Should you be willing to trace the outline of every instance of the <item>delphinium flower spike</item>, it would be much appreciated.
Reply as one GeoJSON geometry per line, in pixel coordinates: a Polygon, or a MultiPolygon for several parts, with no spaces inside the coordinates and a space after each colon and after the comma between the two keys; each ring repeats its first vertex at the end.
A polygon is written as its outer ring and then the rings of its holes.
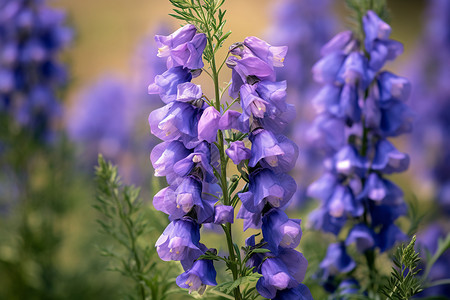
{"type": "Polygon", "coordinates": [[[324,85],[313,101],[319,112],[312,130],[327,156],[324,164],[326,171],[320,179],[310,185],[308,192],[310,196],[321,200],[321,205],[311,216],[311,221],[314,228],[342,237],[342,231],[347,230],[346,239],[330,245],[325,259],[320,266],[323,280],[332,291],[336,289],[342,279],[351,279],[352,273],[356,265],[347,252],[347,247],[354,243],[357,251],[365,255],[370,275],[369,289],[373,289],[373,282],[376,272],[375,259],[376,251],[384,252],[390,249],[396,241],[404,240],[407,236],[395,225],[395,220],[407,212],[402,190],[391,181],[385,178],[385,175],[406,171],[409,164],[409,157],[395,148],[388,138],[398,136],[411,130],[411,112],[405,103],[410,93],[409,80],[382,69],[384,64],[400,55],[403,49],[399,42],[389,39],[391,27],[370,9],[363,14],[361,22],[364,40],[360,40],[355,32],[347,31],[338,34],[321,49],[322,58],[312,67],[315,80],[324,85]]]}
{"type": "Polygon", "coordinates": [[[162,260],[180,260],[185,272],[177,278],[177,284],[192,291],[204,292],[207,285],[216,285],[216,272],[212,260],[223,260],[232,274],[233,280],[230,284],[235,299],[255,298],[254,289],[241,288],[237,280],[244,276],[259,278],[256,288],[260,295],[273,299],[312,299],[307,287],[302,284],[308,264],[303,255],[294,249],[299,245],[302,233],[299,220],[289,219],[284,211],[296,189],[296,182],[287,173],[294,167],[298,154],[298,147],[281,133],[295,115],[294,107],[286,102],[286,81],[276,82],[275,68],[282,66],[288,48],[273,46],[256,37],[248,37],[242,42],[233,44],[226,59],[218,68],[215,54],[229,34],[223,32],[225,12],[221,8],[224,1],[174,1],[176,17],[189,23],[170,35],[155,37],[159,47],[158,57],[166,59],[168,70],[157,76],[148,89],[150,94],[159,94],[165,105],[149,114],[150,131],[164,142],[152,149],[151,160],[157,176],[166,176],[168,186],[157,193],[153,200],[155,208],[167,214],[171,222],[157,242],[157,251],[162,260]],[[200,242],[200,227],[209,223],[221,224],[226,236],[228,255],[224,257],[217,256],[217,249],[209,249],[200,242]],[[240,206],[238,217],[244,219],[244,230],[250,227],[262,230],[263,239],[256,244],[254,236],[250,237],[242,255],[238,246],[232,242],[232,225],[234,221],[234,210],[240,206]],[[218,81],[219,72],[225,64],[232,69],[232,79],[229,85],[230,104],[223,100],[218,81]],[[201,86],[191,81],[204,71],[213,79],[215,95],[211,98],[205,96],[201,86]],[[237,167],[238,175],[234,175],[230,180],[227,176],[227,165],[230,159],[237,167]],[[236,102],[240,104],[242,112],[231,109],[236,102]],[[237,191],[240,181],[246,181],[241,190],[237,191]]]}
{"type": "Polygon", "coordinates": [[[28,132],[36,141],[46,143],[52,139],[52,134],[54,130],[56,119],[61,116],[62,110],[57,94],[66,83],[67,79],[66,69],[59,59],[60,53],[72,39],[72,31],[64,25],[65,15],[63,11],[48,7],[46,1],[38,0],[1,0],[0,5],[0,42],[1,46],[0,61],[0,114],[7,116],[12,120],[10,126],[18,127],[14,131],[28,132]]]}

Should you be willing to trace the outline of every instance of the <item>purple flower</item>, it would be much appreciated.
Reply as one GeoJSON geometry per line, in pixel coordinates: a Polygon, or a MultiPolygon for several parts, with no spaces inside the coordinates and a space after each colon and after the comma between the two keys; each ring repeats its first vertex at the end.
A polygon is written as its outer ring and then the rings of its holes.
{"type": "Polygon", "coordinates": [[[284,136],[280,135],[276,137],[268,130],[258,129],[251,133],[249,138],[252,143],[251,153],[251,157],[249,161],[249,166],[254,168],[259,161],[262,167],[271,169],[278,173],[279,172],[288,172],[294,167],[298,156],[298,148],[296,144],[284,136]]]}
{"type": "Polygon", "coordinates": [[[244,205],[242,205],[237,215],[238,220],[239,219],[243,219],[244,220],[244,224],[243,229],[245,231],[250,228],[256,229],[260,229],[262,224],[262,220],[261,213],[254,213],[247,210],[244,205]]]}
{"type": "Polygon", "coordinates": [[[251,157],[251,153],[250,149],[246,148],[244,142],[241,141],[231,142],[229,148],[225,150],[226,154],[228,155],[235,165],[239,165],[241,161],[248,159],[251,157]]]}
{"type": "Polygon", "coordinates": [[[217,285],[216,279],[216,271],[213,265],[213,260],[205,260],[201,259],[194,262],[193,267],[183,273],[177,277],[176,282],[179,287],[189,289],[189,293],[196,291],[202,295],[206,289],[206,285],[210,285],[214,286],[217,285]]]}
{"type": "Polygon", "coordinates": [[[159,94],[163,102],[167,104],[177,99],[178,89],[178,85],[191,81],[192,75],[189,69],[180,66],[171,68],[166,71],[162,74],[156,76],[154,82],[148,86],[148,94],[159,94]]]}
{"type": "Polygon", "coordinates": [[[190,150],[186,149],[182,143],[178,141],[172,141],[170,142],[165,142],[161,143],[154,147],[151,153],[150,157],[153,167],[155,171],[153,176],[166,176],[167,182],[170,184],[174,183],[180,176],[174,171],[174,165],[181,160],[187,157],[191,152],[190,150]]]}
{"type": "Polygon", "coordinates": [[[201,114],[201,109],[186,103],[175,101],[151,112],[149,116],[149,123],[152,134],[165,141],[170,141],[180,139],[187,148],[192,148],[198,145],[202,141],[199,141],[197,131],[198,124],[201,114]]]}
{"type": "Polygon", "coordinates": [[[217,132],[219,129],[219,122],[221,118],[221,115],[214,107],[210,106],[204,110],[202,115],[198,123],[198,136],[199,140],[204,140],[210,143],[214,143],[217,139],[217,132]]]}
{"type": "Polygon", "coordinates": [[[204,253],[200,249],[199,239],[200,241],[199,225],[188,219],[183,219],[181,220],[173,220],[166,228],[155,244],[159,256],[163,261],[168,261],[172,260],[176,261],[180,261],[189,269],[193,264],[195,259],[204,253]]]}
{"type": "Polygon", "coordinates": [[[262,277],[258,280],[256,287],[257,290],[263,297],[271,299],[276,296],[277,291],[282,290],[289,289],[297,287],[302,280],[298,281],[291,275],[286,265],[281,259],[277,258],[268,258],[262,263],[261,270],[262,277]]]}
{"type": "Polygon", "coordinates": [[[179,176],[182,177],[189,175],[195,169],[195,175],[205,182],[213,183],[217,181],[213,171],[213,166],[217,167],[219,154],[216,147],[205,142],[202,142],[194,148],[193,152],[176,162],[173,167],[174,172],[179,176]]]}
{"type": "Polygon", "coordinates": [[[399,172],[402,172],[408,169],[409,165],[409,156],[397,150],[388,140],[382,140],[377,143],[375,156],[372,163],[372,169],[388,174],[399,172]]]}
{"type": "Polygon", "coordinates": [[[356,266],[356,264],[352,258],[347,254],[346,249],[344,243],[334,243],[329,245],[326,255],[322,262],[320,263],[320,267],[324,272],[324,278],[331,275],[335,275],[339,273],[347,273],[352,271],[356,266]]]}
{"type": "Polygon", "coordinates": [[[380,204],[394,205],[403,203],[403,193],[401,189],[392,182],[388,180],[381,177],[376,173],[371,173],[368,177],[364,189],[358,197],[365,197],[380,204]]]}
{"type": "Polygon", "coordinates": [[[203,52],[206,45],[206,35],[202,33],[197,33],[197,30],[194,25],[189,24],[184,26],[168,36],[164,36],[156,35],[155,37],[158,47],[158,57],[168,57],[167,62],[167,66],[169,69],[174,67],[181,66],[184,68],[193,69],[201,69],[204,65],[202,59],[203,52]]]}
{"type": "Polygon", "coordinates": [[[393,60],[404,51],[402,44],[389,38],[391,31],[391,27],[377,16],[374,12],[369,10],[362,20],[365,34],[365,40],[364,42],[366,50],[370,53],[370,66],[373,70],[377,71],[384,65],[387,60],[393,60]]]}
{"type": "Polygon", "coordinates": [[[219,129],[224,130],[234,129],[238,130],[242,132],[248,132],[249,128],[248,122],[245,122],[247,123],[241,121],[241,113],[233,110],[228,109],[222,116],[219,122],[219,129]]]}
{"type": "Polygon", "coordinates": [[[296,189],[296,184],[294,179],[289,175],[282,173],[276,174],[272,171],[268,169],[263,169],[255,173],[250,174],[249,192],[239,193],[239,196],[245,209],[253,213],[261,212],[266,204],[276,208],[283,207],[286,205],[293,195],[296,189]]]}
{"type": "Polygon", "coordinates": [[[400,228],[399,228],[394,224],[392,223],[388,225],[383,227],[380,231],[378,235],[378,240],[377,242],[381,252],[387,251],[393,247],[395,243],[407,241],[408,237],[402,232],[400,228]]]}
{"type": "Polygon", "coordinates": [[[283,291],[278,291],[275,298],[272,299],[276,300],[313,300],[311,293],[306,285],[303,284],[299,284],[296,288],[281,290],[283,291]]]}
{"type": "Polygon", "coordinates": [[[350,231],[345,242],[347,246],[353,243],[356,243],[356,249],[361,253],[365,252],[367,250],[372,249],[375,245],[375,233],[368,227],[364,224],[356,224],[350,231]]]}
{"type": "Polygon", "coordinates": [[[201,87],[201,86],[190,82],[186,82],[177,85],[177,90],[176,101],[187,102],[195,100],[202,98],[203,94],[201,87]]]}
{"type": "Polygon", "coordinates": [[[233,223],[234,221],[234,208],[231,206],[222,205],[218,205],[214,207],[214,223],[217,224],[233,223]]]}
{"type": "MultiPolygon", "coordinates": [[[[283,62],[287,53],[288,47],[284,46],[275,47],[277,46],[272,46],[266,42],[256,37],[252,36],[253,37],[246,37],[244,41],[244,45],[252,52],[252,54],[258,57],[262,60],[275,67],[282,67],[284,66],[283,62]]],[[[244,51],[244,56],[247,55],[244,51]]]]}
{"type": "MultiPolygon", "coordinates": [[[[203,199],[202,188],[203,190],[202,183],[193,177],[185,177],[179,184],[178,186],[170,186],[163,189],[154,196],[153,200],[153,204],[156,209],[168,214],[170,220],[180,219],[189,213],[193,209],[195,210],[198,223],[208,223],[213,221],[214,210],[213,207],[215,200],[209,201],[207,199],[203,199]]],[[[204,185],[208,185],[205,182],[204,185]]]]}
{"type": "Polygon", "coordinates": [[[262,229],[264,240],[268,242],[268,247],[276,256],[278,253],[278,247],[289,248],[295,248],[299,245],[302,234],[302,231],[300,226],[301,220],[295,219],[289,219],[287,215],[282,211],[278,209],[273,209],[264,215],[262,222],[262,229]]]}

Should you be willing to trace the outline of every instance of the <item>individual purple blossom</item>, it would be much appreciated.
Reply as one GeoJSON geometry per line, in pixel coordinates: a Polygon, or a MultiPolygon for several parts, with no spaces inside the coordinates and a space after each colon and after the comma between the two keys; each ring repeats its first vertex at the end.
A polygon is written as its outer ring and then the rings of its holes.
{"type": "Polygon", "coordinates": [[[148,86],[148,94],[159,94],[163,102],[167,104],[177,99],[178,92],[178,86],[181,84],[186,83],[191,81],[192,77],[190,70],[179,66],[169,69],[162,74],[156,76],[154,82],[148,86]]]}
{"type": "Polygon", "coordinates": [[[262,264],[261,268],[261,272],[263,276],[258,281],[256,287],[258,291],[263,297],[271,299],[275,297],[278,290],[282,290],[294,288],[300,284],[290,275],[290,274],[283,262],[282,262],[277,258],[267,258],[262,264]]]}
{"type": "Polygon", "coordinates": [[[356,248],[358,252],[363,253],[367,250],[373,248],[375,245],[375,234],[367,225],[363,224],[358,224],[353,227],[349,233],[345,242],[347,246],[353,243],[356,243],[356,248]]]}
{"type": "Polygon", "coordinates": [[[249,161],[249,167],[255,167],[258,162],[264,167],[274,170],[276,172],[288,172],[294,167],[298,156],[298,148],[296,144],[284,136],[280,135],[276,137],[269,131],[262,129],[257,129],[252,132],[249,138],[252,143],[251,153],[251,157],[249,161]]]}
{"type": "Polygon", "coordinates": [[[221,118],[221,115],[214,107],[210,106],[204,110],[202,115],[199,120],[198,125],[198,137],[200,140],[204,140],[210,143],[214,143],[217,139],[217,132],[219,129],[219,122],[221,118]]]}
{"type": "Polygon", "coordinates": [[[276,255],[278,254],[278,247],[289,248],[295,248],[299,245],[302,234],[302,231],[300,226],[301,220],[295,219],[289,219],[287,215],[282,211],[278,209],[273,209],[265,214],[262,220],[262,231],[264,239],[268,244],[268,248],[276,255]]]}
{"type": "Polygon", "coordinates": [[[203,52],[206,45],[206,35],[203,33],[197,33],[197,30],[195,26],[191,24],[187,24],[168,36],[155,35],[155,40],[158,46],[158,57],[167,57],[167,67],[168,69],[179,66],[190,69],[201,69],[204,65],[202,59],[203,52]]]}
{"type": "Polygon", "coordinates": [[[217,224],[234,223],[234,210],[233,206],[219,205],[218,205],[214,207],[214,223],[217,224]]]}
{"type": "Polygon", "coordinates": [[[296,184],[293,178],[284,173],[277,174],[268,169],[263,169],[253,174],[250,174],[250,178],[249,191],[244,193],[240,193],[239,196],[242,201],[242,205],[249,211],[255,213],[261,213],[265,205],[268,204],[273,207],[278,208],[284,207],[292,197],[296,189],[296,184]]]}
{"type": "Polygon", "coordinates": [[[324,277],[327,277],[331,275],[335,275],[341,273],[347,273],[352,271],[356,266],[355,261],[347,254],[345,244],[343,243],[333,243],[328,246],[327,252],[325,257],[320,264],[320,268],[323,272],[324,277]]]}
{"type": "Polygon", "coordinates": [[[174,165],[191,154],[190,150],[186,149],[182,142],[178,141],[169,141],[158,144],[154,147],[151,153],[150,157],[154,170],[154,176],[166,176],[166,179],[169,184],[175,183],[174,182],[179,179],[179,175],[174,171],[174,165]]]}
{"type": "Polygon", "coordinates": [[[210,285],[213,286],[217,285],[216,279],[216,271],[214,268],[212,260],[207,260],[201,259],[196,261],[195,261],[192,267],[177,277],[176,282],[179,287],[189,289],[189,293],[196,291],[201,295],[203,294],[206,288],[206,285],[210,285]]]}
{"type": "Polygon", "coordinates": [[[165,261],[175,260],[176,261],[182,261],[184,267],[189,268],[193,265],[194,260],[204,253],[201,251],[199,241],[200,240],[199,225],[188,219],[179,219],[171,222],[166,228],[155,244],[159,257],[165,261]]]}
{"type": "Polygon", "coordinates": [[[163,189],[154,196],[153,203],[155,209],[162,211],[169,215],[169,219],[172,220],[180,219],[192,211],[193,209],[196,213],[196,220],[200,223],[207,223],[213,221],[214,211],[213,207],[215,200],[208,199],[206,194],[203,194],[203,185],[207,185],[207,183],[203,183],[193,176],[191,177],[184,177],[180,183],[176,186],[170,186],[163,189]]]}
{"type": "Polygon", "coordinates": [[[202,98],[203,93],[200,85],[197,85],[191,82],[186,82],[177,85],[177,93],[176,100],[179,101],[183,102],[187,102],[195,100],[202,98]]]}
{"type": "Polygon", "coordinates": [[[239,165],[243,160],[247,160],[251,157],[251,153],[250,149],[246,148],[244,142],[242,141],[237,141],[230,143],[230,144],[229,148],[225,150],[225,151],[228,156],[233,162],[235,165],[239,165]]]}

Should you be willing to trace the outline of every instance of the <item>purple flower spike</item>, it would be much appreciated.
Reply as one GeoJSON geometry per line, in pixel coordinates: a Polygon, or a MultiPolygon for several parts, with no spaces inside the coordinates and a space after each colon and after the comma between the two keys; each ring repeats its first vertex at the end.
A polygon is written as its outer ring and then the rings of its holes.
{"type": "Polygon", "coordinates": [[[193,267],[183,273],[177,277],[176,282],[179,287],[189,289],[189,293],[196,291],[201,295],[203,294],[206,288],[206,285],[210,285],[213,286],[217,285],[216,278],[216,271],[213,265],[213,260],[205,260],[201,259],[194,262],[193,267]]]}
{"type": "Polygon", "coordinates": [[[221,118],[221,114],[213,107],[209,105],[204,111],[198,123],[198,136],[199,140],[204,140],[210,143],[216,142],[217,137],[217,132],[219,129],[219,122],[221,118]]]}
{"type": "Polygon", "coordinates": [[[290,275],[288,270],[285,264],[278,258],[267,258],[263,263],[261,267],[261,272],[263,276],[259,279],[257,283],[256,288],[261,295],[262,296],[269,299],[273,299],[276,295],[277,291],[287,289],[293,288],[297,287],[299,283],[290,275]]]}
{"type": "Polygon", "coordinates": [[[335,36],[321,48],[321,54],[323,57],[336,52],[340,52],[343,54],[348,54],[352,51],[354,50],[355,45],[353,37],[353,32],[349,30],[340,33],[335,36]]]}
{"type": "Polygon", "coordinates": [[[214,207],[214,223],[217,224],[233,223],[234,221],[234,208],[231,206],[222,205],[218,205],[214,207]]]}
{"type": "Polygon", "coordinates": [[[351,230],[345,242],[347,246],[353,243],[356,243],[356,249],[361,253],[373,248],[375,245],[375,233],[369,228],[364,224],[356,224],[351,230]]]}
{"type": "Polygon", "coordinates": [[[300,225],[301,220],[293,219],[289,219],[287,215],[282,211],[278,209],[273,209],[265,214],[262,220],[262,232],[265,240],[268,244],[268,248],[276,255],[278,254],[278,247],[289,248],[296,248],[299,244],[301,239],[302,233],[300,225]]]}
{"type": "Polygon", "coordinates": [[[321,83],[327,83],[334,84],[336,80],[337,75],[341,67],[345,60],[346,56],[345,54],[335,52],[325,56],[314,65],[312,69],[313,75],[315,81],[321,83]]]}
{"type": "Polygon", "coordinates": [[[348,175],[356,174],[360,174],[364,169],[365,164],[363,158],[359,155],[357,151],[353,146],[347,145],[340,150],[333,158],[334,162],[333,164],[334,170],[338,173],[348,175]]]}
{"type": "Polygon", "coordinates": [[[249,191],[245,193],[239,193],[239,196],[242,201],[243,206],[249,211],[253,213],[261,213],[265,205],[268,204],[275,208],[284,207],[295,193],[297,186],[294,179],[290,176],[284,173],[275,174],[274,172],[268,169],[264,169],[254,174],[250,174],[250,178],[249,191]]]}
{"type": "Polygon", "coordinates": [[[200,239],[199,226],[190,220],[186,219],[187,220],[174,220],[169,224],[155,244],[159,256],[162,260],[167,261],[173,260],[176,261],[185,261],[187,266],[191,266],[196,258],[197,258],[204,253],[200,249],[199,241],[200,239]]]}
{"type": "Polygon", "coordinates": [[[196,34],[197,30],[194,25],[189,24],[184,26],[168,36],[164,36],[156,35],[155,37],[158,47],[158,57],[168,57],[167,66],[169,69],[174,67],[181,66],[190,69],[201,69],[204,65],[202,60],[202,56],[206,43],[206,35],[202,33],[196,34]]]}
{"type": "Polygon", "coordinates": [[[178,84],[177,89],[177,93],[176,100],[182,102],[187,102],[195,100],[202,98],[203,93],[202,92],[201,86],[190,82],[185,82],[187,83],[178,84]]]}
{"type": "Polygon", "coordinates": [[[334,243],[329,245],[326,255],[323,261],[321,262],[320,267],[324,272],[325,277],[331,276],[340,273],[347,273],[353,270],[356,266],[355,261],[347,254],[344,243],[334,243]]]}
{"type": "Polygon", "coordinates": [[[252,143],[251,153],[251,157],[249,162],[249,166],[254,167],[259,162],[265,168],[271,169],[278,173],[279,172],[289,172],[295,165],[299,151],[297,146],[295,143],[284,136],[280,135],[276,137],[269,131],[265,130],[256,130],[249,136],[252,143]]]}
{"type": "Polygon", "coordinates": [[[244,160],[249,159],[251,156],[250,152],[251,153],[250,149],[246,148],[244,142],[242,141],[237,141],[231,143],[229,148],[225,150],[226,154],[228,155],[235,165],[237,165],[244,160]]]}
{"type": "Polygon", "coordinates": [[[150,84],[148,88],[148,94],[159,94],[162,101],[166,104],[176,100],[177,96],[178,89],[178,85],[183,83],[190,82],[192,78],[192,74],[188,69],[180,67],[175,67],[168,70],[161,75],[156,75],[154,83],[150,84]]]}
{"type": "Polygon", "coordinates": [[[347,57],[344,62],[342,67],[337,75],[338,81],[343,84],[355,84],[358,82],[363,86],[361,87],[366,88],[369,84],[371,79],[368,73],[368,66],[367,68],[368,63],[366,57],[362,53],[358,52],[351,52],[347,57]]]}
{"type": "Polygon", "coordinates": [[[409,156],[397,150],[389,141],[385,140],[380,140],[376,146],[376,152],[375,157],[372,163],[372,169],[388,174],[390,174],[398,172],[402,172],[408,169],[409,165],[409,156]]]}

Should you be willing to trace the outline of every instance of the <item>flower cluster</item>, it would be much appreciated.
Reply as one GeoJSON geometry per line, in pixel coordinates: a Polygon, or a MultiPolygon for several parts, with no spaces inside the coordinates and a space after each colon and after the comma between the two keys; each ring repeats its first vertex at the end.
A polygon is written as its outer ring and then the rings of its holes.
{"type": "Polygon", "coordinates": [[[298,186],[292,205],[298,207],[305,204],[307,186],[311,183],[311,179],[320,174],[322,158],[315,147],[315,143],[309,143],[307,129],[314,116],[314,110],[309,100],[317,93],[319,86],[312,79],[310,71],[313,65],[320,57],[320,49],[332,36],[336,23],[332,11],[332,0],[284,0],[277,4],[274,10],[274,24],[270,29],[268,35],[274,43],[289,46],[289,52],[285,59],[290,62],[283,68],[277,69],[277,75],[280,79],[289,81],[288,92],[288,101],[302,107],[297,112],[297,118],[295,124],[291,124],[289,136],[300,146],[300,154],[293,174],[298,186]]]}
{"type": "Polygon", "coordinates": [[[298,156],[298,146],[281,133],[292,119],[294,112],[292,105],[286,103],[286,81],[276,82],[275,67],[282,67],[288,47],[275,47],[255,37],[248,37],[241,43],[233,44],[230,48],[231,57],[227,59],[227,64],[232,70],[232,81],[229,93],[232,98],[239,97],[243,113],[238,118],[241,128],[248,129],[248,139],[252,144],[249,152],[242,141],[233,143],[227,153],[235,163],[241,163],[242,159],[249,159],[244,163],[248,170],[248,191],[238,194],[242,204],[237,217],[244,219],[244,229],[253,228],[262,230],[263,238],[259,243],[255,243],[255,236],[251,236],[247,241],[247,246],[251,249],[262,247],[270,251],[263,254],[254,254],[248,264],[262,275],[256,286],[258,292],[264,297],[272,299],[312,299],[308,290],[302,283],[307,267],[307,262],[303,255],[294,249],[299,245],[302,233],[299,220],[289,219],[284,211],[296,190],[296,184],[293,178],[287,174],[294,166],[298,156]]]}
{"type": "Polygon", "coordinates": [[[19,128],[23,128],[29,131],[38,139],[48,140],[51,135],[51,129],[56,117],[61,114],[61,108],[57,100],[56,90],[62,87],[66,82],[67,77],[65,67],[59,62],[58,55],[63,48],[71,41],[72,31],[64,26],[65,14],[61,11],[49,8],[43,0],[1,0],[0,5],[0,43],[2,47],[0,53],[0,113],[10,115],[19,128]]]}
{"type": "MultiPolygon", "coordinates": [[[[292,299],[300,295],[306,299],[311,299],[308,289],[302,283],[308,263],[301,253],[294,250],[299,244],[301,236],[300,220],[291,220],[283,211],[296,190],[296,182],[286,173],[292,169],[298,156],[298,147],[281,133],[294,116],[294,107],[286,103],[286,82],[277,82],[274,68],[282,66],[288,47],[275,47],[255,37],[247,37],[243,43],[232,44],[229,51],[231,55],[225,63],[232,69],[232,79],[229,89],[229,95],[241,104],[242,113],[231,109],[231,105],[213,105],[203,93],[201,87],[191,82],[192,78],[199,75],[203,67],[202,56],[207,40],[205,34],[197,32],[196,26],[187,25],[168,36],[155,36],[159,49],[158,56],[167,58],[167,71],[157,76],[148,89],[150,94],[158,94],[166,105],[152,112],[149,117],[151,132],[163,141],[152,150],[151,159],[156,176],[166,176],[168,186],[157,193],[153,200],[155,208],[167,214],[171,222],[156,243],[157,251],[161,259],[180,261],[185,271],[177,279],[177,284],[181,287],[203,292],[207,285],[216,285],[213,262],[200,255],[217,255],[217,249],[209,249],[200,242],[200,227],[204,224],[220,224],[224,229],[229,243],[230,259],[234,259],[233,244],[228,240],[231,236],[230,223],[234,223],[234,210],[240,198],[242,204],[237,217],[244,219],[244,228],[257,228],[262,230],[264,240],[256,244],[253,235],[249,240],[247,253],[263,246],[268,252],[251,255],[248,266],[263,275],[258,281],[257,290],[264,297],[278,299],[292,299]],[[229,188],[225,177],[228,159],[237,165],[241,174],[229,188]],[[246,186],[231,199],[229,194],[236,188],[241,177],[248,182],[246,186]],[[226,150],[224,146],[223,132],[226,137],[226,150]],[[251,149],[245,146],[251,141],[251,149]],[[258,255],[265,257],[258,260],[258,255]]],[[[237,271],[232,269],[235,280],[238,276],[237,271]]]]}
{"type": "Polygon", "coordinates": [[[171,260],[180,261],[185,271],[175,280],[180,287],[203,293],[207,285],[216,285],[216,273],[212,260],[197,259],[208,251],[215,253],[215,249],[208,249],[200,242],[200,225],[206,223],[223,222],[232,211],[222,206],[213,207],[219,194],[213,169],[218,160],[217,149],[213,143],[216,138],[213,131],[218,129],[219,113],[212,107],[208,107],[203,98],[201,87],[191,82],[192,78],[199,75],[203,66],[202,55],[207,42],[205,34],[199,33],[194,25],[186,25],[168,36],[156,36],[159,57],[167,58],[167,70],[162,74],[157,76],[148,89],[149,94],[158,94],[166,105],[153,111],[149,117],[150,131],[164,142],[156,146],[151,153],[151,159],[155,172],[155,176],[166,176],[168,186],[157,193],[153,200],[154,207],[168,215],[171,222],[156,243],[157,252],[161,259],[167,261],[171,260]]]}
{"type": "MultiPolygon", "coordinates": [[[[436,253],[438,240],[445,237],[449,227],[448,217],[450,213],[450,124],[448,116],[450,112],[450,91],[448,83],[450,79],[450,73],[447,66],[450,61],[450,2],[443,0],[433,0],[427,2],[426,27],[413,59],[414,63],[408,65],[407,70],[413,84],[413,91],[411,99],[417,116],[415,120],[416,127],[410,141],[410,150],[414,159],[415,175],[420,184],[416,187],[429,186],[429,182],[433,188],[432,201],[435,212],[432,217],[432,222],[418,234],[418,244],[421,250],[422,259],[429,263],[425,249],[432,255],[436,253]]],[[[449,278],[450,256],[448,249],[435,263],[430,270],[427,280],[431,282],[449,278]]],[[[438,285],[424,290],[419,296],[429,296],[448,295],[450,291],[449,285],[438,285]]]]}
{"type": "Polygon", "coordinates": [[[342,32],[329,41],[321,50],[322,58],[313,66],[313,74],[316,81],[324,85],[313,101],[319,114],[312,128],[316,142],[320,144],[327,157],[324,163],[326,170],[325,174],[308,188],[309,195],[321,200],[321,206],[310,216],[314,228],[338,235],[347,224],[348,234],[346,240],[329,246],[327,254],[320,266],[322,271],[323,279],[328,280],[341,273],[348,273],[357,266],[345,250],[348,245],[355,244],[357,250],[370,258],[376,247],[382,252],[391,248],[395,242],[406,237],[394,223],[397,218],[407,212],[402,190],[383,175],[406,171],[409,164],[409,157],[395,148],[388,138],[407,132],[411,129],[411,112],[404,102],[409,97],[410,87],[408,80],[381,69],[387,61],[395,59],[404,50],[399,42],[389,39],[391,28],[372,11],[368,11],[362,22],[365,37],[362,46],[351,31],[342,32]]]}
{"type": "Polygon", "coordinates": [[[414,92],[411,100],[417,113],[416,124],[420,124],[414,132],[411,139],[411,153],[418,158],[415,164],[421,176],[420,180],[422,187],[424,182],[431,182],[436,192],[434,196],[440,208],[450,213],[450,136],[450,124],[448,116],[450,112],[450,89],[448,85],[450,78],[450,73],[447,66],[450,61],[450,5],[448,1],[435,0],[429,2],[426,22],[427,26],[423,37],[415,55],[415,63],[408,66],[414,86],[414,92]]]}

